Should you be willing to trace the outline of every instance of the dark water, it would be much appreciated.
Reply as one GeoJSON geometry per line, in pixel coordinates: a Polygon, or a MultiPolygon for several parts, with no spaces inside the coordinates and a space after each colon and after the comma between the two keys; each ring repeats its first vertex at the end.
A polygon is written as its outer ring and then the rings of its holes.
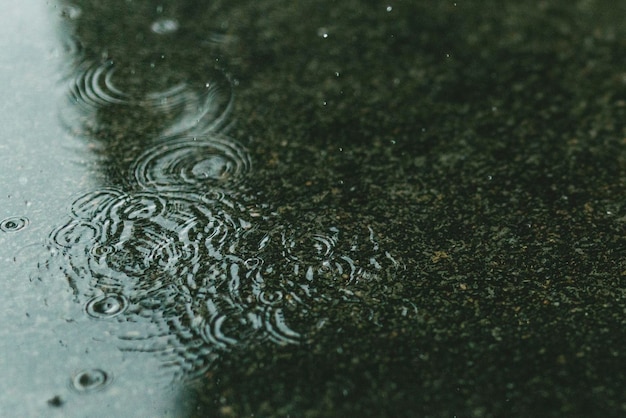
{"type": "Polygon", "coordinates": [[[5,323],[0,336],[1,412],[15,416],[616,416],[626,411],[624,334],[624,158],[626,79],[622,54],[626,37],[616,4],[601,1],[512,3],[326,1],[293,3],[275,0],[231,2],[77,0],[15,6],[2,16],[3,43],[9,53],[0,63],[3,87],[1,257],[3,263],[2,300],[5,323]]]}

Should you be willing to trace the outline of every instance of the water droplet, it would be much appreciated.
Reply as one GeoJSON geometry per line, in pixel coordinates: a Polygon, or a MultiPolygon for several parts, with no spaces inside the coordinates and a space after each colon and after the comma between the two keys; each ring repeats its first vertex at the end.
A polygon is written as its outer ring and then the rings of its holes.
{"type": "Polygon", "coordinates": [[[86,311],[89,316],[99,319],[110,318],[114,317],[124,312],[129,304],[127,298],[122,295],[116,294],[105,294],[91,299],[86,306],[86,311]]]}
{"type": "Polygon", "coordinates": [[[78,372],[71,378],[71,388],[78,392],[83,393],[98,391],[102,389],[111,382],[112,378],[108,373],[100,369],[89,369],[78,372]]]}
{"type": "Polygon", "coordinates": [[[179,27],[179,23],[176,20],[167,18],[161,18],[152,23],[151,28],[152,32],[161,35],[169,34],[177,31],[179,27]]]}
{"type": "Polygon", "coordinates": [[[317,29],[317,34],[320,38],[321,37],[325,39],[328,38],[328,29],[324,27],[321,27],[317,29]]]}
{"type": "Polygon", "coordinates": [[[29,225],[29,219],[25,217],[10,217],[5,219],[0,222],[0,229],[4,232],[16,232],[21,230],[25,228],[29,225]]]}
{"type": "Polygon", "coordinates": [[[214,135],[203,138],[170,138],[149,150],[139,157],[133,168],[134,177],[140,186],[147,189],[155,189],[161,191],[177,191],[186,186],[196,188],[203,186],[213,186],[240,181],[250,169],[251,163],[249,155],[243,147],[235,141],[223,136],[214,135]]]}

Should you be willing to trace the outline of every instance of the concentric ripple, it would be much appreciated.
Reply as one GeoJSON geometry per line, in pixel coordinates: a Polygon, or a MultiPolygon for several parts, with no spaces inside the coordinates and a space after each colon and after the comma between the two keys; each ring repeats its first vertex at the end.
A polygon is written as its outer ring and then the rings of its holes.
{"type": "Polygon", "coordinates": [[[140,156],[132,169],[134,178],[139,186],[146,189],[153,189],[161,191],[177,191],[185,187],[195,190],[202,187],[213,187],[236,183],[242,179],[250,169],[251,163],[249,154],[241,144],[227,137],[216,135],[202,137],[178,137],[170,138],[150,149],[140,156]]]}
{"type": "Polygon", "coordinates": [[[264,321],[265,328],[269,335],[271,340],[275,343],[281,345],[295,344],[299,343],[301,336],[299,333],[290,328],[285,317],[283,309],[277,308],[279,309],[266,309],[264,321]]]}
{"type": "Polygon", "coordinates": [[[293,274],[297,276],[303,276],[306,281],[310,283],[323,278],[346,285],[365,277],[368,273],[343,249],[336,248],[340,245],[340,232],[338,228],[332,227],[325,231],[316,232],[312,231],[302,231],[297,228],[292,229],[288,232],[283,231],[280,236],[285,260],[293,269],[293,274]]]}
{"type": "Polygon", "coordinates": [[[16,232],[21,230],[25,228],[29,225],[29,219],[25,217],[16,216],[14,217],[10,217],[0,221],[0,229],[4,232],[16,232]]]}
{"type": "Polygon", "coordinates": [[[121,294],[106,294],[92,298],[86,305],[86,311],[89,316],[99,319],[110,318],[116,317],[125,311],[128,305],[128,301],[126,297],[121,294]]]}
{"type": "Polygon", "coordinates": [[[94,108],[117,104],[128,104],[132,102],[132,98],[126,93],[116,87],[112,80],[115,73],[115,66],[113,61],[107,61],[99,66],[89,66],[81,70],[78,77],[70,87],[71,96],[78,104],[94,108]]]}
{"type": "MultiPolygon", "coordinates": [[[[205,341],[216,347],[223,348],[237,344],[238,340],[229,335],[228,325],[235,318],[240,316],[239,312],[235,309],[226,310],[217,308],[214,302],[210,300],[206,302],[209,315],[198,324],[200,334],[205,341]]],[[[233,329],[237,329],[236,325],[233,329]]]]}
{"type": "MultiPolygon", "coordinates": [[[[326,307],[338,303],[365,304],[361,296],[379,272],[383,272],[386,256],[376,241],[372,230],[356,229],[349,234],[337,227],[322,228],[304,225],[276,225],[274,218],[268,224],[260,217],[253,216],[244,201],[218,188],[203,193],[193,181],[192,192],[171,189],[168,182],[158,183],[153,175],[157,171],[164,171],[181,183],[180,169],[172,170],[158,157],[153,165],[151,157],[144,160],[142,167],[151,167],[142,178],[143,187],[139,192],[106,188],[79,195],[69,210],[69,220],[50,235],[48,261],[40,267],[67,280],[86,315],[97,320],[115,319],[116,327],[133,330],[118,335],[121,350],[147,352],[163,357],[165,367],[173,367],[180,377],[199,376],[225,352],[242,349],[252,349],[260,344],[292,345],[309,338],[325,320],[326,307]]],[[[83,392],[97,388],[110,377],[102,371],[88,370],[72,378],[74,389],[83,392]]],[[[175,152],[182,141],[173,141],[175,152]]],[[[195,153],[204,156],[202,145],[195,153]]]]}
{"type": "MultiPolygon", "coordinates": [[[[213,267],[229,271],[228,263],[243,263],[238,256],[238,242],[243,234],[252,227],[242,207],[215,193],[200,195],[188,194],[170,195],[165,199],[155,191],[127,193],[114,189],[103,189],[80,195],[71,206],[71,219],[50,234],[50,244],[61,257],[58,262],[68,264],[61,267],[78,295],[110,294],[113,290],[122,297],[135,300],[140,299],[166,286],[175,286],[185,293],[195,293],[207,279],[206,275],[213,267]]],[[[94,313],[98,309],[90,309],[87,313],[94,313]]]]}
{"type": "Polygon", "coordinates": [[[96,242],[101,232],[100,225],[89,223],[73,219],[69,221],[69,222],[53,231],[50,236],[53,243],[58,247],[63,249],[72,250],[79,248],[86,249],[96,242]]]}
{"type": "Polygon", "coordinates": [[[327,260],[331,257],[338,240],[339,229],[333,227],[327,232],[299,233],[293,230],[281,234],[281,239],[284,249],[284,253],[285,257],[292,261],[296,261],[311,262],[327,260]]]}
{"type": "Polygon", "coordinates": [[[77,198],[73,203],[71,209],[71,213],[74,218],[89,221],[98,218],[103,213],[108,213],[115,202],[126,197],[126,194],[116,189],[110,188],[105,188],[86,193],[77,198]]]}
{"type": "MultiPolygon", "coordinates": [[[[123,65],[111,60],[95,64],[87,62],[74,69],[76,74],[70,82],[69,91],[70,105],[61,112],[64,123],[70,128],[89,133],[113,130],[115,124],[134,122],[137,115],[156,120],[162,125],[162,135],[176,135],[186,133],[199,133],[216,131],[225,124],[232,105],[232,86],[230,80],[219,70],[209,70],[205,79],[192,82],[186,77],[178,75],[168,67],[166,56],[156,56],[151,63],[139,63],[123,65]],[[107,118],[99,117],[96,112],[115,107],[133,107],[143,109],[145,112],[115,112],[114,116],[107,118]]],[[[166,24],[162,29],[168,29],[166,24]]]]}

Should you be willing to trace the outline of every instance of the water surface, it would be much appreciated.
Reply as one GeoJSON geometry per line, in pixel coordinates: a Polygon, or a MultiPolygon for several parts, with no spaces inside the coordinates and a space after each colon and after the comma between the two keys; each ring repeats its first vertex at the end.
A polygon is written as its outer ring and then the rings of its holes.
{"type": "Polygon", "coordinates": [[[0,78],[3,87],[0,242],[2,301],[5,323],[0,340],[1,410],[16,416],[540,416],[618,416],[624,412],[623,284],[625,88],[622,53],[626,38],[615,5],[605,1],[467,4],[462,2],[384,3],[351,1],[293,4],[279,0],[230,2],[75,1],[11,6],[1,17],[4,50],[0,78]]]}

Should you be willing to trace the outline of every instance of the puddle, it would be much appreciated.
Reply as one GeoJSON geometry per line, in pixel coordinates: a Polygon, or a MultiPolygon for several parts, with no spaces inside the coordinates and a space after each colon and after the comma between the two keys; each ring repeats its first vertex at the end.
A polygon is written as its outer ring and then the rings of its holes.
{"type": "Polygon", "coordinates": [[[273,0],[225,3],[74,0],[43,5],[29,0],[0,16],[0,42],[8,53],[0,61],[2,143],[0,147],[0,259],[3,264],[0,298],[5,324],[0,332],[0,408],[18,416],[282,416],[523,415],[541,401],[558,412],[575,410],[591,386],[613,410],[619,397],[600,388],[622,387],[592,378],[614,368],[620,344],[609,342],[611,357],[597,346],[600,330],[616,330],[622,313],[616,293],[623,275],[619,192],[622,186],[624,84],[611,52],[624,36],[601,6],[595,15],[605,26],[584,19],[580,30],[570,31],[572,17],[586,16],[595,1],[565,7],[558,1],[530,10],[529,6],[483,7],[485,16],[459,2],[362,4],[358,2],[290,4],[273,0]],[[580,79],[604,96],[590,101],[601,110],[583,116],[589,104],[580,79]],[[591,63],[578,62],[570,47],[579,43],[591,63]],[[577,124],[549,122],[566,120],[571,107],[577,124]],[[581,396],[552,396],[552,388],[581,396]]]}
{"type": "MultiPolygon", "coordinates": [[[[2,404],[17,414],[28,416],[59,412],[64,416],[82,416],[90,410],[113,415],[132,405],[136,416],[155,410],[158,416],[178,416],[187,404],[172,399],[184,395],[185,386],[213,372],[226,352],[252,352],[260,346],[297,346],[311,338],[324,321],[322,316],[310,314],[312,304],[342,302],[356,304],[360,300],[349,287],[372,279],[381,267],[378,262],[360,265],[357,239],[364,239],[372,255],[380,253],[369,229],[360,238],[335,226],[296,225],[281,217],[271,203],[257,198],[247,182],[254,174],[254,155],[231,132],[236,84],[219,66],[206,67],[200,77],[158,47],[147,42],[137,55],[113,55],[106,44],[90,44],[80,25],[95,11],[87,4],[33,6],[13,23],[27,25],[26,15],[46,22],[38,32],[29,32],[38,53],[29,58],[33,68],[42,59],[52,71],[44,76],[36,72],[12,73],[14,94],[20,95],[19,78],[44,77],[48,81],[41,87],[47,119],[38,125],[47,135],[46,153],[36,154],[39,143],[32,140],[28,145],[32,161],[59,161],[72,167],[37,181],[54,195],[55,206],[45,211],[46,195],[37,195],[37,188],[20,187],[41,210],[39,216],[8,214],[0,223],[1,233],[15,235],[37,224],[36,232],[5,250],[9,260],[11,251],[22,251],[13,266],[22,284],[11,291],[20,295],[15,306],[7,305],[13,315],[25,315],[4,331],[3,350],[14,352],[1,364],[5,374],[20,381],[5,393],[2,404]],[[20,354],[18,347],[28,343],[32,351],[20,354]],[[23,402],[27,384],[32,400],[23,402]],[[26,323],[30,332],[18,331],[26,323]],[[53,343],[57,350],[43,349],[53,343]]],[[[161,37],[176,38],[184,21],[160,16],[144,28],[161,37]]],[[[11,50],[21,54],[24,45],[18,44],[11,50]]],[[[24,169],[24,176],[32,176],[35,168],[24,169]]],[[[214,33],[210,39],[226,38],[214,33]]],[[[19,160],[10,164],[21,169],[19,160]]]]}

